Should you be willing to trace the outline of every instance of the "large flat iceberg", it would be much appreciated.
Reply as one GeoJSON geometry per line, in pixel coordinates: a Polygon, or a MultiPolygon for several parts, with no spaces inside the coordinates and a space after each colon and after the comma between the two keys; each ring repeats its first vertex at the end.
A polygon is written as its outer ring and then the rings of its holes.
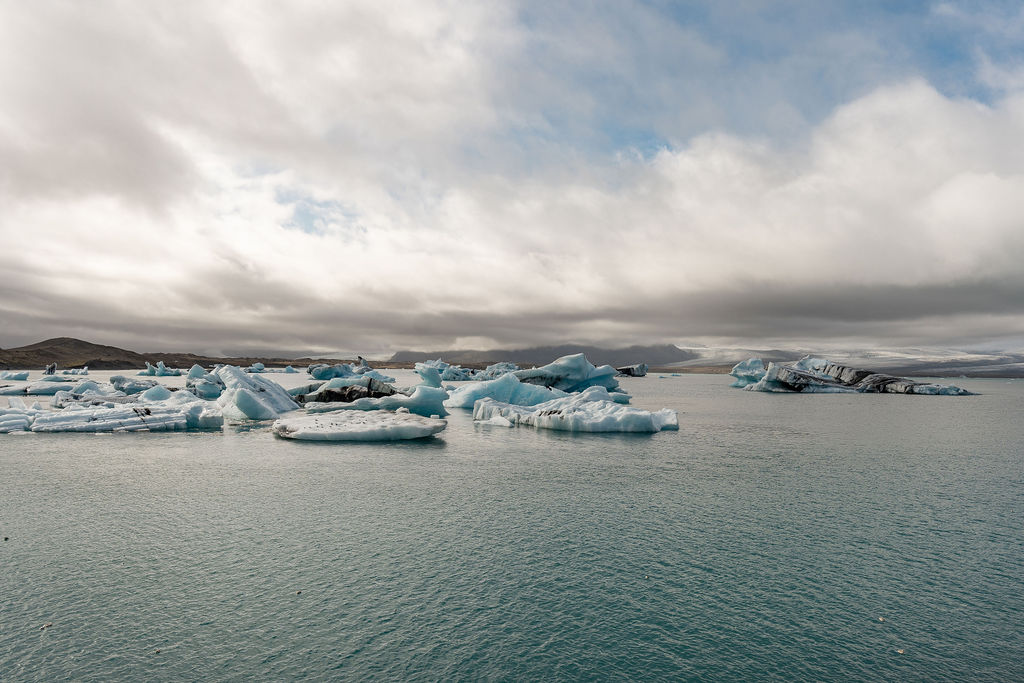
{"type": "Polygon", "coordinates": [[[919,382],[886,374],[848,367],[824,359],[807,356],[795,362],[783,364],[770,362],[765,366],[760,359],[750,359],[736,365],[730,373],[737,379],[732,385],[751,391],[778,393],[798,392],[807,393],[885,393],[939,395],[969,395],[973,393],[956,386],[919,382]]]}
{"type": "Polygon", "coordinates": [[[490,424],[504,424],[498,418],[502,418],[514,425],[527,425],[539,428],[573,432],[623,432],[646,433],[678,429],[678,418],[675,410],[667,409],[652,412],[616,403],[605,388],[596,386],[587,388],[581,392],[533,406],[517,406],[484,398],[474,404],[473,420],[490,424]]]}
{"type": "Polygon", "coordinates": [[[407,412],[394,412],[379,410],[371,412],[343,411],[319,414],[287,416],[276,421],[272,428],[275,434],[283,438],[316,441],[389,441],[415,439],[429,437],[445,429],[447,425],[445,420],[425,417],[407,412]]]}

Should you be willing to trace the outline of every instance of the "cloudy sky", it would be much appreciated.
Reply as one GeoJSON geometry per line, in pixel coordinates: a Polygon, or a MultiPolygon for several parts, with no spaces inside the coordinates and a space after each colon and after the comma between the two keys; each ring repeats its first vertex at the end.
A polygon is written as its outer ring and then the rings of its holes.
{"type": "Polygon", "coordinates": [[[1024,348],[1024,6],[1018,1],[757,0],[666,2],[351,0],[343,2],[0,2],[0,347],[65,335],[142,350],[291,353],[522,346],[570,341],[611,345],[668,341],[755,346],[1024,348]]]}

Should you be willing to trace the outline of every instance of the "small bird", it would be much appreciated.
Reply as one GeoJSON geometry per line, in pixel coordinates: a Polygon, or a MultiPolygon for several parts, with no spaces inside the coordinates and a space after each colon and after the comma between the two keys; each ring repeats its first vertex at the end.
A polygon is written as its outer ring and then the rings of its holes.
{"type": "Polygon", "coordinates": [[[896,652],[901,655],[904,654],[905,650],[903,649],[897,649],[896,652]]]}
{"type": "Polygon", "coordinates": [[[879,622],[883,622],[885,621],[884,617],[879,617],[879,622]]]}

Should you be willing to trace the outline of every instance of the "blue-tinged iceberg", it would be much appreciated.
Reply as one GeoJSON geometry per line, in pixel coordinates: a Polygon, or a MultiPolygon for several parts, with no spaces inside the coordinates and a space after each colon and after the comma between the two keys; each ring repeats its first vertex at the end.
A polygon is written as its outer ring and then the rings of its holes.
{"type": "Polygon", "coordinates": [[[824,359],[807,356],[795,362],[782,364],[769,362],[766,367],[760,359],[750,359],[736,365],[730,373],[737,379],[731,386],[738,386],[750,391],[781,393],[799,392],[806,393],[885,393],[939,395],[969,395],[973,393],[956,386],[919,382],[886,374],[848,367],[824,359]]]}
{"type": "Polygon", "coordinates": [[[616,403],[604,387],[592,386],[577,393],[533,406],[518,406],[485,398],[474,403],[473,420],[489,424],[504,424],[498,417],[514,425],[525,425],[545,429],[574,432],[623,432],[646,433],[678,429],[677,411],[666,409],[652,412],[616,403]]]}
{"type": "Polygon", "coordinates": [[[562,357],[544,366],[537,368],[518,370],[513,373],[521,382],[552,388],[567,392],[578,392],[593,386],[603,387],[609,391],[616,391],[620,385],[615,378],[617,370],[609,365],[596,367],[588,361],[583,353],[579,353],[562,357]]]}
{"type": "Polygon", "coordinates": [[[314,380],[329,380],[335,378],[341,378],[365,375],[384,382],[394,382],[395,379],[370,368],[364,359],[358,364],[341,364],[331,365],[322,363],[309,365],[307,371],[314,380]]]}
{"type": "Polygon", "coordinates": [[[0,395],[11,396],[24,395],[47,396],[52,396],[60,391],[65,391],[70,388],[69,383],[73,381],[69,379],[56,379],[49,376],[47,380],[40,381],[25,385],[15,385],[0,387],[0,395]]]}
{"type": "Polygon", "coordinates": [[[138,371],[137,375],[142,376],[179,376],[183,374],[183,371],[179,369],[167,368],[163,361],[159,361],[155,367],[146,360],[146,369],[138,371]]]}
{"type": "Polygon", "coordinates": [[[452,408],[472,408],[477,400],[489,398],[501,403],[525,406],[530,406],[569,395],[565,392],[532,384],[523,383],[513,373],[508,373],[496,379],[466,384],[453,389],[445,405],[452,408]]]}
{"type": "Polygon", "coordinates": [[[29,378],[29,371],[0,371],[0,380],[19,381],[27,381],[29,378]]]}
{"type": "Polygon", "coordinates": [[[224,388],[217,401],[226,419],[238,421],[243,420],[267,420],[276,419],[283,413],[300,408],[285,389],[275,382],[259,375],[252,375],[235,366],[221,365],[210,373],[224,388]]]}
{"type": "Polygon", "coordinates": [[[433,368],[438,372],[441,380],[446,381],[481,381],[495,379],[509,372],[520,370],[516,364],[509,362],[501,362],[490,365],[481,371],[450,364],[439,359],[416,363],[417,373],[422,368],[433,368]]]}
{"type": "Polygon", "coordinates": [[[447,425],[446,420],[425,417],[405,411],[395,412],[379,410],[370,412],[345,411],[317,414],[287,416],[276,421],[272,428],[276,435],[283,438],[314,441],[388,441],[417,439],[431,436],[445,429],[447,425]]]}

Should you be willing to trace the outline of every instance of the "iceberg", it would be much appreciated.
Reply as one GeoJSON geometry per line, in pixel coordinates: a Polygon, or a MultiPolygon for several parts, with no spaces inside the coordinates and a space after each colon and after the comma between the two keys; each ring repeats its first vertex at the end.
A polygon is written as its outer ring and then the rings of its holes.
{"type": "Polygon", "coordinates": [[[438,388],[442,387],[442,375],[437,367],[420,362],[416,362],[414,371],[423,380],[422,385],[438,388]]]}
{"type": "Polygon", "coordinates": [[[84,366],[86,367],[75,369],[70,369],[62,370],[60,374],[67,375],[76,375],[80,376],[89,374],[88,366],[84,366]]]}
{"type": "Polygon", "coordinates": [[[217,400],[225,418],[238,421],[245,420],[269,420],[278,418],[283,413],[298,409],[298,405],[284,388],[275,382],[259,375],[251,375],[236,366],[223,365],[218,367],[210,374],[225,387],[217,400]]]}
{"type": "Polygon", "coordinates": [[[759,358],[752,358],[736,364],[731,370],[729,374],[737,379],[729,386],[736,387],[743,387],[760,381],[764,376],[766,369],[763,361],[759,358]]]}
{"type": "Polygon", "coordinates": [[[280,418],[274,423],[272,429],[275,435],[283,438],[314,441],[392,441],[425,438],[443,431],[447,425],[446,421],[403,412],[394,412],[380,410],[371,412],[355,412],[347,411],[280,418]]]}
{"type": "Polygon", "coordinates": [[[146,431],[173,431],[209,429],[220,429],[223,423],[220,414],[199,403],[185,405],[119,406],[113,407],[69,409],[39,414],[32,420],[31,431],[36,432],[123,432],[146,431]]]}
{"type": "Polygon", "coordinates": [[[438,372],[442,381],[478,381],[495,379],[509,372],[520,370],[516,364],[509,362],[500,362],[488,366],[483,370],[477,370],[449,364],[440,359],[421,362],[416,364],[417,372],[422,368],[432,368],[438,372]]]}
{"type": "Polygon", "coordinates": [[[609,365],[596,367],[588,361],[583,353],[579,353],[562,357],[542,367],[515,371],[513,374],[522,382],[558,389],[569,393],[578,392],[589,387],[598,386],[613,392],[620,387],[615,377],[617,371],[609,365]]]}
{"type": "Polygon", "coordinates": [[[116,375],[109,378],[109,383],[117,390],[129,395],[132,394],[140,393],[158,384],[157,380],[141,380],[131,379],[121,375],[116,375]]]}
{"type": "Polygon", "coordinates": [[[348,403],[363,398],[379,398],[395,394],[396,390],[393,386],[368,376],[364,375],[355,377],[335,378],[319,385],[309,385],[300,388],[309,390],[298,393],[288,392],[298,403],[323,402],[323,403],[340,402],[348,403]]]}
{"type": "Polygon", "coordinates": [[[806,356],[795,362],[786,364],[769,362],[761,374],[758,369],[759,359],[752,359],[736,365],[730,373],[738,379],[731,386],[742,386],[744,390],[777,393],[801,392],[806,393],[883,393],[941,395],[969,395],[973,393],[956,386],[921,382],[885,374],[843,366],[825,359],[806,356]]]}
{"type": "Polygon", "coordinates": [[[27,381],[29,377],[29,371],[2,371],[0,374],[0,380],[19,381],[27,381]]]}
{"type": "Polygon", "coordinates": [[[142,376],[179,376],[183,374],[182,370],[170,368],[166,367],[163,361],[159,361],[155,367],[146,360],[146,369],[138,371],[137,375],[142,376]]]}
{"type": "Polygon", "coordinates": [[[383,382],[394,382],[395,378],[387,376],[371,368],[364,358],[360,357],[358,364],[341,364],[331,365],[322,363],[309,365],[307,371],[314,380],[327,380],[346,377],[366,375],[383,382]]]}
{"type": "Polygon", "coordinates": [[[490,398],[498,402],[523,406],[531,406],[568,395],[566,392],[532,384],[523,383],[513,373],[508,373],[496,379],[459,386],[452,391],[445,405],[452,408],[472,408],[477,400],[490,398]]]}
{"type": "Polygon", "coordinates": [[[0,387],[0,395],[27,395],[52,396],[60,391],[67,391],[71,380],[57,379],[51,377],[46,380],[36,382],[26,385],[16,385],[0,387]]]}
{"type": "Polygon", "coordinates": [[[411,395],[398,392],[388,396],[358,398],[350,402],[309,402],[304,405],[309,412],[318,413],[349,410],[358,411],[374,411],[378,410],[395,411],[403,408],[418,415],[426,417],[443,417],[448,415],[443,403],[448,397],[447,392],[442,388],[419,385],[413,388],[411,395]]]}
{"type": "Polygon", "coordinates": [[[646,363],[632,365],[615,368],[619,376],[642,377],[646,376],[648,372],[648,366],[646,363]]]}
{"type": "Polygon", "coordinates": [[[485,398],[474,403],[473,420],[489,424],[501,424],[495,418],[500,417],[516,425],[524,425],[545,429],[574,432],[623,432],[646,433],[678,429],[678,419],[676,411],[667,409],[652,412],[616,403],[604,387],[594,386],[575,394],[555,399],[533,406],[518,406],[485,398]]]}
{"type": "Polygon", "coordinates": [[[189,370],[186,376],[188,380],[195,380],[203,378],[207,374],[205,368],[195,363],[189,370]]]}

